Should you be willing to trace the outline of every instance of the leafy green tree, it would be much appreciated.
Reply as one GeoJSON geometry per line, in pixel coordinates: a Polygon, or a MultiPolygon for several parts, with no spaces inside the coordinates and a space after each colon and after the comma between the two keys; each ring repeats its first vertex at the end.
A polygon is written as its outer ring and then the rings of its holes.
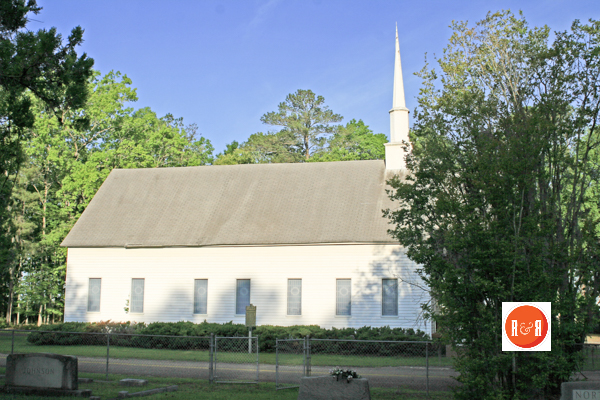
{"type": "MultiPolygon", "coordinates": [[[[13,263],[15,255],[22,250],[14,247],[12,240],[24,226],[13,226],[15,211],[12,204],[11,194],[18,178],[21,165],[24,159],[23,144],[28,138],[28,133],[35,120],[35,114],[32,109],[32,103],[35,98],[42,102],[45,112],[55,115],[62,123],[64,107],[80,107],[85,103],[87,96],[87,83],[94,62],[85,55],[77,56],[76,47],[82,43],[83,30],[79,27],[74,28],[64,44],[55,28],[33,32],[26,29],[29,13],[38,14],[41,10],[34,0],[1,0],[0,5],[0,202],[0,271],[4,282],[8,282],[8,307],[12,307],[15,271],[13,263]]],[[[85,119],[77,119],[77,125],[85,125],[85,119]]]]}
{"type": "Polygon", "coordinates": [[[55,28],[33,32],[25,29],[28,13],[38,14],[41,9],[34,0],[5,0],[0,3],[0,137],[2,144],[0,167],[1,184],[4,188],[9,175],[17,170],[22,159],[21,144],[26,137],[27,128],[32,128],[35,117],[31,109],[32,95],[43,101],[46,111],[51,111],[61,120],[64,107],[80,107],[85,103],[87,96],[87,81],[90,76],[93,61],[84,54],[78,58],[75,48],[82,43],[83,30],[79,27],[73,29],[65,45],[55,28]]]}
{"type": "Polygon", "coordinates": [[[424,83],[411,135],[413,150],[407,157],[408,178],[391,180],[398,209],[387,212],[396,226],[391,233],[407,248],[408,256],[422,266],[421,275],[429,286],[434,303],[424,306],[443,332],[443,340],[455,346],[461,356],[454,362],[462,385],[456,389],[457,399],[550,398],[560,393],[560,383],[567,380],[576,369],[585,337],[595,323],[600,284],[598,219],[593,217],[593,207],[598,205],[598,178],[598,160],[591,157],[600,144],[598,124],[600,115],[600,56],[600,22],[591,20],[587,26],[575,21],[570,32],[558,32],[553,43],[549,45],[549,28],[529,28],[524,18],[502,11],[488,16],[473,27],[461,22],[453,23],[454,32],[437,69],[425,67],[420,74],[424,83]],[[552,352],[501,352],[502,302],[520,302],[551,301],[552,352]]]}
{"type": "Polygon", "coordinates": [[[384,144],[388,142],[386,134],[374,134],[372,130],[361,120],[357,121],[353,119],[345,125],[339,128],[327,141],[327,145],[311,157],[310,161],[338,161],[361,160],[381,160],[385,159],[385,148],[384,144]]]}
{"type": "MultiPolygon", "coordinates": [[[[253,163],[290,163],[307,161],[293,134],[286,130],[274,133],[266,133],[259,132],[250,136],[247,141],[240,145],[237,141],[232,142],[222,154],[218,154],[215,161],[216,165],[248,164],[253,163]]],[[[313,162],[345,161],[354,160],[372,160],[385,158],[385,144],[388,140],[385,134],[374,134],[362,120],[357,121],[353,119],[344,126],[338,127],[332,135],[318,149],[314,150],[308,161],[313,162]]]]}
{"type": "Polygon", "coordinates": [[[240,143],[234,140],[232,143],[226,145],[226,149],[221,153],[217,154],[215,158],[214,165],[228,165],[245,164],[249,164],[254,163],[254,159],[250,153],[245,149],[240,146],[240,143]]]}
{"type": "Polygon", "coordinates": [[[306,161],[311,157],[312,151],[324,145],[326,138],[334,132],[335,126],[329,125],[343,120],[341,115],[333,113],[328,106],[324,105],[324,98],[321,96],[317,96],[310,90],[300,90],[293,94],[289,94],[286,98],[285,101],[279,104],[277,112],[270,112],[265,114],[261,117],[261,121],[268,125],[279,126],[283,127],[279,134],[285,134],[287,140],[288,134],[295,139],[296,145],[301,151],[306,161]]]}
{"type": "MultiPolygon", "coordinates": [[[[22,168],[14,178],[15,186],[11,206],[11,242],[19,244],[12,249],[13,257],[6,260],[11,279],[10,293],[18,295],[18,305],[16,311],[27,318],[37,319],[38,324],[62,317],[66,252],[60,244],[113,168],[143,168],[204,165],[212,161],[212,146],[208,140],[198,135],[196,125],[184,126],[183,121],[170,115],[160,118],[149,108],[136,110],[126,105],[137,100],[136,91],[131,86],[131,80],[119,73],[111,72],[101,77],[98,72],[88,81],[89,99],[84,108],[64,108],[60,120],[52,113],[47,113],[41,100],[32,99],[32,109],[36,118],[33,126],[28,132],[22,168]],[[89,122],[84,126],[78,123],[82,117],[89,122]]],[[[12,304],[9,300],[7,307],[7,320],[11,321],[12,304]]]]}
{"type": "Polygon", "coordinates": [[[302,155],[299,151],[295,137],[289,131],[282,131],[274,133],[266,133],[259,132],[250,136],[247,141],[241,144],[235,141],[228,145],[223,154],[218,154],[215,165],[249,164],[262,163],[290,163],[303,161],[302,155]]]}

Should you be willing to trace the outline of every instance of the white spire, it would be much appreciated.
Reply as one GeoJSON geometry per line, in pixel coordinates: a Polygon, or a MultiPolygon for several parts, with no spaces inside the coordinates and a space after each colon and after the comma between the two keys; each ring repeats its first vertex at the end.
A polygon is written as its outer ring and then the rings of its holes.
{"type": "Polygon", "coordinates": [[[397,25],[396,27],[395,55],[394,79],[393,98],[393,109],[406,109],[405,99],[404,94],[403,79],[402,74],[401,61],[397,25]]]}
{"type": "Polygon", "coordinates": [[[393,108],[389,111],[390,115],[390,142],[386,144],[386,169],[405,169],[404,152],[402,148],[403,142],[409,142],[409,111],[406,107],[405,100],[400,53],[397,25],[396,27],[395,58],[393,93],[393,108]]]}

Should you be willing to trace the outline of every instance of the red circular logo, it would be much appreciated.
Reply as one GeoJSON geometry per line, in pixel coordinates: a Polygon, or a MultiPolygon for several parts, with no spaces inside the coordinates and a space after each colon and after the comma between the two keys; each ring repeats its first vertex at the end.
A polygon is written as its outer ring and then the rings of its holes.
{"type": "Polygon", "coordinates": [[[512,344],[522,348],[532,348],[543,342],[548,332],[548,321],[544,313],[538,308],[532,305],[523,305],[515,308],[508,314],[504,326],[505,333],[512,344]]]}

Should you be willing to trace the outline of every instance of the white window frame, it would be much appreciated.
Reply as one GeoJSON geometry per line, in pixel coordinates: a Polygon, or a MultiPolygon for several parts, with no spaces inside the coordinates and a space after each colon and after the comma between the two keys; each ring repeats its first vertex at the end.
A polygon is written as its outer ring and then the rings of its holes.
{"type": "Polygon", "coordinates": [[[352,280],[349,278],[337,278],[336,281],[336,316],[349,317],[352,315],[352,280]],[[350,286],[348,295],[349,299],[348,312],[346,313],[340,310],[339,306],[340,300],[340,291],[339,284],[343,281],[348,281],[350,286]]]}
{"type": "Polygon", "coordinates": [[[251,279],[236,279],[235,300],[235,315],[245,315],[246,312],[245,309],[246,306],[252,304],[251,301],[251,293],[252,293],[251,289],[252,285],[251,283],[251,279]],[[247,281],[249,282],[248,289],[248,303],[244,308],[240,314],[238,311],[238,302],[239,292],[238,294],[239,288],[239,282],[242,281],[247,281]]]}
{"type": "Polygon", "coordinates": [[[131,281],[131,291],[129,309],[129,313],[136,314],[143,314],[144,312],[145,294],[145,278],[132,278],[131,281]],[[142,295],[141,307],[141,311],[134,311],[133,308],[134,304],[133,303],[134,296],[133,298],[134,292],[134,281],[142,281],[143,283],[141,297],[142,295]]]}
{"type": "Polygon", "coordinates": [[[398,291],[398,278],[382,278],[381,285],[382,291],[381,308],[382,316],[387,317],[398,317],[398,299],[399,298],[398,291]],[[394,303],[395,313],[385,313],[385,308],[386,290],[385,281],[395,281],[395,292],[393,295],[394,299],[394,303]]]}
{"type": "Polygon", "coordinates": [[[287,281],[287,316],[302,316],[302,278],[289,278],[287,281]],[[297,313],[289,312],[291,311],[290,304],[290,293],[295,289],[299,289],[299,300],[298,309],[297,313]],[[292,282],[297,282],[295,281],[299,281],[299,287],[291,287],[292,282]]]}
{"type": "Polygon", "coordinates": [[[87,308],[87,312],[100,312],[101,302],[101,294],[102,278],[89,278],[88,283],[88,297],[87,308]],[[92,280],[98,280],[100,284],[97,296],[97,300],[98,308],[97,310],[91,310],[90,307],[90,301],[92,294],[92,286],[91,284],[92,280]]]}
{"type": "Polygon", "coordinates": [[[194,279],[194,285],[193,308],[193,314],[196,315],[207,315],[208,313],[208,279],[194,279]],[[205,312],[197,312],[196,303],[197,305],[198,296],[197,298],[198,294],[197,282],[199,281],[204,281],[206,282],[205,287],[205,293],[203,294],[204,298],[204,304],[203,304],[205,312]]]}

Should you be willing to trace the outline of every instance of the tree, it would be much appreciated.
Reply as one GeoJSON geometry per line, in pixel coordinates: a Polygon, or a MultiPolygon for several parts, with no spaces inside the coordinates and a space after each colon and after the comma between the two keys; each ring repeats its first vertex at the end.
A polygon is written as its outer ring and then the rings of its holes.
{"type": "MultiPolygon", "coordinates": [[[[222,154],[218,154],[215,161],[216,165],[250,164],[255,163],[290,163],[307,161],[294,136],[290,131],[283,130],[275,133],[266,133],[259,132],[250,136],[247,141],[241,144],[235,141],[227,145],[226,149],[222,154]]],[[[337,127],[332,135],[314,151],[308,161],[313,162],[347,161],[352,160],[373,160],[385,158],[385,145],[387,138],[385,134],[374,134],[362,120],[357,121],[353,119],[344,126],[337,127]]]]}
{"type": "MultiPolygon", "coordinates": [[[[87,83],[94,62],[84,54],[78,57],[75,48],[82,43],[83,30],[79,27],[74,28],[64,44],[61,35],[57,34],[55,28],[33,32],[25,29],[29,13],[38,14],[41,9],[34,0],[1,0],[0,5],[0,203],[0,270],[8,283],[9,311],[12,306],[15,271],[11,263],[20,249],[12,244],[10,239],[22,232],[23,226],[13,226],[15,211],[10,209],[11,203],[11,192],[18,178],[21,165],[24,159],[23,142],[28,139],[27,135],[35,120],[32,103],[35,98],[44,104],[44,111],[57,116],[58,120],[62,122],[62,111],[67,107],[80,107],[85,103],[87,96],[87,83]]],[[[77,119],[77,125],[85,125],[85,119],[77,119]]]]}
{"type": "Polygon", "coordinates": [[[87,81],[90,76],[93,61],[84,54],[78,58],[75,48],[82,43],[83,30],[79,27],[73,29],[67,43],[63,45],[61,35],[56,33],[56,28],[34,32],[24,30],[28,13],[38,14],[41,9],[34,0],[3,0],[0,5],[0,135],[3,145],[2,158],[0,162],[0,174],[3,180],[2,185],[6,184],[6,172],[11,173],[18,169],[21,158],[21,144],[27,129],[33,126],[34,116],[31,110],[31,94],[43,101],[46,110],[54,113],[62,121],[61,110],[65,107],[80,107],[85,103],[87,96],[87,81]]]}
{"type": "Polygon", "coordinates": [[[600,146],[599,118],[600,114],[600,56],[600,22],[591,20],[588,26],[575,21],[570,32],[559,32],[550,46],[548,28],[529,28],[524,18],[504,12],[490,14],[473,27],[461,22],[452,24],[454,32],[437,69],[425,67],[419,75],[424,79],[411,135],[412,151],[407,156],[409,174],[405,182],[397,178],[391,181],[399,207],[386,213],[396,225],[390,233],[406,247],[409,258],[422,265],[421,276],[429,286],[434,303],[424,307],[441,328],[444,340],[456,347],[461,355],[454,363],[463,385],[456,389],[457,399],[549,398],[560,393],[560,383],[568,379],[577,366],[585,336],[596,323],[600,278],[598,219],[593,217],[593,207],[598,205],[598,177],[598,164],[590,155],[600,146]],[[510,301],[551,301],[552,352],[501,352],[501,303],[510,301]]]}
{"type": "Polygon", "coordinates": [[[22,167],[12,179],[15,183],[10,205],[10,229],[6,231],[13,245],[6,260],[8,274],[7,321],[11,321],[14,312],[27,318],[36,318],[39,325],[62,315],[66,256],[66,251],[60,244],[113,168],[133,168],[204,165],[212,161],[212,147],[209,141],[198,134],[196,125],[184,126],[182,119],[170,115],[160,118],[148,107],[137,110],[125,105],[137,100],[136,92],[127,76],[111,72],[102,77],[96,72],[89,82],[89,100],[83,108],[63,108],[60,122],[55,114],[45,112],[44,102],[32,98],[32,111],[36,118],[33,127],[27,131],[27,145],[24,149],[22,167]],[[16,310],[11,300],[16,293],[18,297],[16,310]],[[77,122],[84,117],[88,122],[84,127],[77,122]]]}
{"type": "Polygon", "coordinates": [[[353,119],[343,127],[339,127],[333,135],[327,141],[327,145],[311,157],[310,161],[339,161],[362,160],[383,160],[385,157],[385,148],[384,144],[388,142],[386,134],[374,134],[372,130],[361,120],[357,121],[353,119]]]}
{"type": "Polygon", "coordinates": [[[335,127],[329,125],[340,121],[344,118],[340,114],[335,114],[325,105],[323,96],[317,96],[310,90],[300,90],[293,94],[289,94],[286,98],[285,101],[279,104],[277,112],[270,112],[265,114],[261,117],[261,121],[265,124],[284,127],[279,133],[284,132],[291,135],[296,141],[297,145],[302,151],[305,160],[309,159],[313,150],[323,145],[327,136],[334,132],[335,127]]]}
{"type": "Polygon", "coordinates": [[[266,133],[259,132],[250,136],[247,141],[240,145],[236,140],[229,144],[223,154],[218,154],[215,163],[217,165],[249,164],[262,163],[287,163],[300,162],[303,160],[302,155],[299,151],[295,137],[289,132],[284,130],[276,133],[266,133]]]}

